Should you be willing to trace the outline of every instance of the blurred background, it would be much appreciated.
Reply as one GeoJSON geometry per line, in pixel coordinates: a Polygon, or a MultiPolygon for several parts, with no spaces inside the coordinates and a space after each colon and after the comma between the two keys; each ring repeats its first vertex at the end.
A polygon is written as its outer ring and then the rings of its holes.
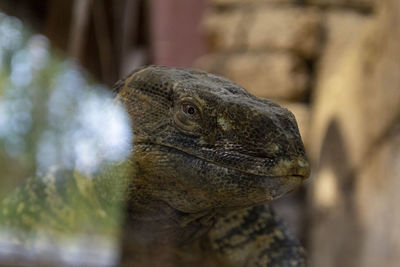
{"type": "Polygon", "coordinates": [[[44,35],[56,52],[74,59],[88,71],[89,76],[108,87],[139,65],[152,64],[198,68],[225,76],[242,85],[255,95],[272,99],[291,110],[296,116],[312,167],[312,175],[301,189],[274,203],[275,208],[302,241],[308,252],[311,266],[398,266],[400,260],[400,202],[400,2],[396,0],[145,0],[50,0],[45,1],[3,0],[0,4],[0,12],[19,18],[32,32],[44,35]]]}

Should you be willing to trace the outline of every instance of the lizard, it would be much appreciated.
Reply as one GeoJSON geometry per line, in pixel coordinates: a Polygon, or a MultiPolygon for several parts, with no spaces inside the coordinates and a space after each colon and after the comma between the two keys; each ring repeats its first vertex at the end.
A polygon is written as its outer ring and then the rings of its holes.
{"type": "MultiPolygon", "coordinates": [[[[298,187],[309,175],[310,169],[294,115],[290,111],[267,99],[263,99],[252,95],[239,85],[225,78],[198,70],[157,66],[147,66],[134,70],[130,75],[114,84],[115,101],[123,104],[132,121],[133,147],[128,163],[130,171],[127,181],[120,182],[124,197],[117,200],[124,202],[124,221],[122,233],[122,266],[191,266],[306,266],[305,251],[296,239],[292,236],[267,203],[298,187]]],[[[106,202],[110,196],[102,194],[99,202],[106,202]]]]}
{"type": "Polygon", "coordinates": [[[269,100],[253,96],[240,86],[225,78],[197,70],[151,66],[135,70],[126,78],[116,83],[114,87],[118,99],[124,103],[133,123],[134,149],[132,161],[136,166],[135,178],[128,198],[125,237],[127,242],[135,240],[134,244],[144,244],[148,247],[167,244],[183,245],[192,243],[196,240],[203,239],[206,246],[229,266],[303,266],[305,262],[303,250],[276,219],[271,209],[264,204],[296,188],[309,174],[310,169],[295,118],[292,113],[269,100]]]}

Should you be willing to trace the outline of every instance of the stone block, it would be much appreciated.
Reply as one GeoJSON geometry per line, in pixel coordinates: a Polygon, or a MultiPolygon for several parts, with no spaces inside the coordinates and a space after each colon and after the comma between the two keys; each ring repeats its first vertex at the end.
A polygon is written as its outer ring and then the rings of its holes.
{"type": "Polygon", "coordinates": [[[309,76],[302,60],[295,56],[288,53],[269,53],[263,52],[261,53],[217,54],[205,56],[198,62],[197,66],[202,69],[224,76],[234,81],[242,86],[252,93],[260,97],[275,99],[290,100],[294,100],[302,98],[307,92],[309,76]]]}
{"type": "Polygon", "coordinates": [[[356,8],[364,10],[370,10],[375,7],[378,1],[376,0],[305,0],[305,4],[310,4],[322,6],[326,6],[347,7],[356,8]]]}
{"type": "Polygon", "coordinates": [[[266,7],[255,10],[251,19],[251,23],[248,23],[247,44],[247,48],[251,50],[269,49],[284,50],[288,50],[293,51],[305,57],[309,57],[318,53],[321,42],[321,26],[320,13],[313,9],[301,8],[288,8],[266,7]]]}
{"type": "Polygon", "coordinates": [[[320,15],[315,9],[297,8],[281,8],[269,6],[263,6],[259,8],[249,9],[234,9],[227,12],[211,12],[206,16],[205,23],[205,28],[207,39],[208,50],[212,52],[223,51],[254,50],[254,51],[265,50],[291,51],[305,57],[311,57],[319,52],[321,41],[321,30],[320,15]]]}
{"type": "Polygon", "coordinates": [[[245,12],[241,10],[233,10],[235,11],[221,13],[209,12],[205,17],[204,25],[205,27],[206,40],[207,50],[212,52],[213,51],[218,51],[223,50],[227,51],[232,50],[236,50],[240,49],[243,45],[243,39],[241,39],[241,25],[243,22],[245,16],[245,12]]]}
{"type": "Polygon", "coordinates": [[[282,8],[271,6],[259,6],[261,7],[250,9],[235,9],[224,12],[212,12],[207,15],[205,21],[207,40],[209,51],[234,51],[247,49],[256,51],[263,50],[268,50],[291,51],[305,57],[310,57],[318,53],[321,41],[321,32],[320,15],[315,9],[297,8],[282,8]]]}

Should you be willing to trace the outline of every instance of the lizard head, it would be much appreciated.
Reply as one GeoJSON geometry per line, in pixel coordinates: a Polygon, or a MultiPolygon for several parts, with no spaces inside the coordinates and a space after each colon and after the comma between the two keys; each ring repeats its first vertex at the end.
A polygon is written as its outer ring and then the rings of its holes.
{"type": "Polygon", "coordinates": [[[295,119],[291,112],[269,100],[255,97],[238,85],[227,79],[201,71],[157,66],[151,66],[136,70],[124,80],[117,83],[114,88],[118,92],[117,99],[122,100],[133,121],[134,147],[133,159],[138,169],[134,183],[152,198],[162,201],[179,211],[191,213],[211,209],[245,207],[274,199],[295,188],[309,175],[309,166],[306,160],[304,148],[295,119]]]}

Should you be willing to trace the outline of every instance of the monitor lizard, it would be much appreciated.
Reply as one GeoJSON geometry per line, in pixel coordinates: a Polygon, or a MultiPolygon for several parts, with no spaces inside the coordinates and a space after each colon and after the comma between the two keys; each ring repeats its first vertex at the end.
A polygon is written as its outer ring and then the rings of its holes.
{"type": "Polygon", "coordinates": [[[124,190],[125,216],[122,237],[123,241],[121,265],[126,266],[306,266],[305,252],[299,243],[276,217],[267,203],[298,187],[309,175],[310,170],[295,118],[291,112],[269,100],[253,96],[240,86],[227,79],[198,70],[157,66],[147,66],[135,70],[129,75],[115,84],[116,101],[124,105],[132,120],[133,149],[129,164],[133,171],[124,190]]]}

